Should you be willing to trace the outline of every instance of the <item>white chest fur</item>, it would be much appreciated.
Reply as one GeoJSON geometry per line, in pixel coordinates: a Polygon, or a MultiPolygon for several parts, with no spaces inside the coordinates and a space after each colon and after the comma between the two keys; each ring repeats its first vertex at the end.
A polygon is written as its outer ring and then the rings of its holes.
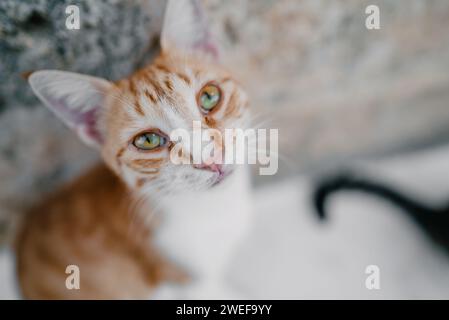
{"type": "Polygon", "coordinates": [[[192,276],[194,281],[214,281],[221,276],[236,245],[245,233],[250,223],[251,211],[251,197],[249,176],[247,167],[242,166],[220,184],[206,191],[187,194],[170,199],[166,204],[161,223],[156,232],[155,240],[161,251],[175,262],[186,269],[192,276]]]}

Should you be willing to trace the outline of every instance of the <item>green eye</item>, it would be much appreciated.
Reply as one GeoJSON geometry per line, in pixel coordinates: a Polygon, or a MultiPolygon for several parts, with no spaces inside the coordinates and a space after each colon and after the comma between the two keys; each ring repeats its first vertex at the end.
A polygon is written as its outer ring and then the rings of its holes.
{"type": "Polygon", "coordinates": [[[219,88],[215,85],[210,84],[205,86],[204,86],[200,92],[199,97],[199,104],[202,109],[207,112],[211,111],[213,108],[217,106],[220,101],[221,97],[221,92],[219,88]]]}
{"type": "Polygon", "coordinates": [[[166,138],[162,136],[155,133],[144,133],[135,137],[133,143],[136,148],[143,150],[152,150],[161,146],[164,146],[166,142],[166,138]]]}

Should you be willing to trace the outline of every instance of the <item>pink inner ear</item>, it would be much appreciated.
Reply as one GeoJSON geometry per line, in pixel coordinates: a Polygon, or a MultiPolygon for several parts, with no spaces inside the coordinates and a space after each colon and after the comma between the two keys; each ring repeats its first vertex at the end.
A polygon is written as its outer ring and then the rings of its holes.
{"type": "Polygon", "coordinates": [[[99,106],[93,106],[90,110],[83,112],[79,111],[75,108],[71,108],[67,106],[64,99],[48,99],[52,107],[55,112],[68,126],[76,131],[83,131],[84,135],[85,136],[99,144],[103,143],[103,138],[99,130],[97,125],[98,115],[99,106]]]}
{"type": "Polygon", "coordinates": [[[88,137],[95,141],[99,144],[103,144],[103,138],[101,134],[98,129],[97,122],[98,117],[97,112],[98,107],[95,107],[95,108],[87,112],[80,114],[79,121],[80,125],[84,127],[85,133],[88,137]]]}
{"type": "Polygon", "coordinates": [[[212,40],[210,33],[208,29],[209,28],[204,10],[200,3],[197,1],[192,1],[194,12],[197,19],[202,26],[204,34],[201,40],[194,44],[194,49],[202,51],[210,55],[217,60],[219,59],[219,53],[218,49],[212,40]]]}
{"type": "Polygon", "coordinates": [[[197,43],[194,47],[195,50],[199,50],[200,51],[205,52],[210,55],[216,60],[220,59],[219,58],[219,52],[217,48],[214,44],[209,41],[205,41],[203,42],[197,43]]]}

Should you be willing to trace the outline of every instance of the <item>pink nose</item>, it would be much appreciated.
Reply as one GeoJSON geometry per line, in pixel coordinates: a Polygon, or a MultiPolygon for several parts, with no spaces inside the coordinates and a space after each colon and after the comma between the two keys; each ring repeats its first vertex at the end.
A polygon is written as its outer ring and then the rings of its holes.
{"type": "Polygon", "coordinates": [[[222,165],[220,164],[213,163],[209,164],[204,164],[194,165],[195,168],[220,173],[222,172],[222,165]]]}

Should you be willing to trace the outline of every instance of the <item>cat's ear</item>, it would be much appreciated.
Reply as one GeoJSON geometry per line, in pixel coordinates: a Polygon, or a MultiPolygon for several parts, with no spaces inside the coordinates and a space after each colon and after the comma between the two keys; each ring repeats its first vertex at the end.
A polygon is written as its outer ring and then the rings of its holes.
{"type": "Polygon", "coordinates": [[[213,40],[211,36],[207,20],[202,6],[199,0],[169,0],[166,7],[164,21],[161,36],[161,44],[162,50],[168,52],[174,49],[175,50],[191,53],[200,53],[216,59],[219,57],[219,50],[217,45],[213,40]]]}
{"type": "Polygon", "coordinates": [[[104,102],[105,94],[114,86],[109,82],[103,79],[75,73],[52,70],[43,70],[32,73],[29,77],[28,80],[34,92],[40,100],[64,122],[68,126],[76,132],[84,142],[90,146],[99,147],[102,143],[102,137],[99,126],[98,119],[101,108],[104,102]]]}

